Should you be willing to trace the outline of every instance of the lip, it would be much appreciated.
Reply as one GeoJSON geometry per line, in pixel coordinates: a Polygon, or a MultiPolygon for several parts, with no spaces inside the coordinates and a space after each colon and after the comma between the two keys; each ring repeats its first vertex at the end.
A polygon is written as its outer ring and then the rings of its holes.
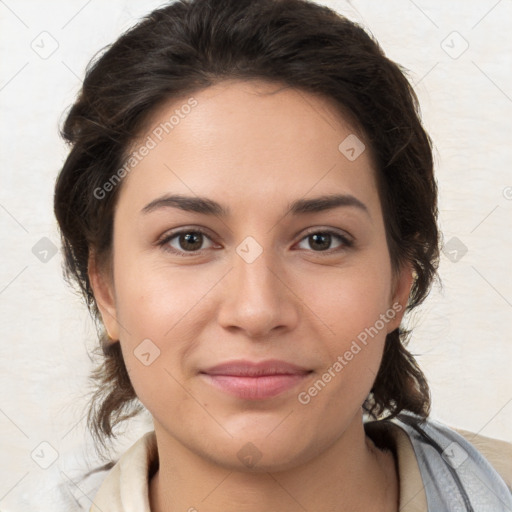
{"type": "Polygon", "coordinates": [[[264,400],[277,396],[294,387],[304,380],[312,371],[300,366],[276,359],[257,362],[242,360],[236,360],[223,363],[214,366],[200,372],[201,376],[211,385],[227,393],[246,400],[264,400]]]}
{"type": "Polygon", "coordinates": [[[248,360],[234,360],[225,362],[211,367],[200,372],[212,375],[226,375],[244,377],[254,377],[272,375],[297,375],[309,373],[308,369],[285,361],[274,359],[257,362],[253,362],[248,360]]]}

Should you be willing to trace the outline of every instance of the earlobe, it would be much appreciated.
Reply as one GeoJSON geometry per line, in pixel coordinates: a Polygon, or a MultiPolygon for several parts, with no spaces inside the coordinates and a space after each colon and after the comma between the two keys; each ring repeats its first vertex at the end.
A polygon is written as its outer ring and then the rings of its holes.
{"type": "Polygon", "coordinates": [[[119,325],[117,321],[117,315],[113,285],[113,280],[98,268],[96,259],[94,253],[91,252],[88,260],[88,274],[91,287],[107,333],[112,340],[119,340],[119,325]]]}
{"type": "Polygon", "coordinates": [[[411,264],[404,264],[396,277],[394,284],[394,288],[391,300],[390,306],[396,313],[394,318],[388,325],[388,333],[394,331],[400,324],[405,313],[411,291],[415,278],[415,272],[411,264]]]}

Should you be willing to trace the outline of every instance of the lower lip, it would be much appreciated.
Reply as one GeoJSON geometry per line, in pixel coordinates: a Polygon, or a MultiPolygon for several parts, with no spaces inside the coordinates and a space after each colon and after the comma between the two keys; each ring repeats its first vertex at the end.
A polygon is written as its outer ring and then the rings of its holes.
{"type": "Polygon", "coordinates": [[[245,376],[219,375],[201,374],[210,384],[219,389],[230,394],[246,400],[262,400],[274,397],[291,389],[300,383],[304,381],[309,374],[292,374],[272,375],[249,377],[245,376]]]}

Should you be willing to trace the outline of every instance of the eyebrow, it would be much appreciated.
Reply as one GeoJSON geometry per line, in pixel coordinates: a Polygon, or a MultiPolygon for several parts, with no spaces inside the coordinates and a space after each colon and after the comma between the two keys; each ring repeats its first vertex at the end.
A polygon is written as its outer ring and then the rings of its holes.
{"type": "MultiPolygon", "coordinates": [[[[141,213],[146,214],[164,208],[177,208],[181,210],[222,217],[228,217],[230,213],[228,209],[217,202],[207,198],[178,195],[164,195],[152,201],[141,210],[141,213]]],[[[354,207],[364,212],[370,216],[367,206],[354,196],[349,194],[338,194],[334,195],[326,195],[310,199],[300,199],[288,205],[289,212],[293,214],[303,214],[320,212],[340,207],[354,207]]]]}

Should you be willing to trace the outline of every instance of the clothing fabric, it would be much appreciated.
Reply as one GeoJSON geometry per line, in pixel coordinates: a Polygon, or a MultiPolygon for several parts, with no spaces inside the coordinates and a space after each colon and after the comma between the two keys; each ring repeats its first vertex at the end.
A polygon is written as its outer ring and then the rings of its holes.
{"type": "MultiPolygon", "coordinates": [[[[378,447],[392,450],[398,467],[399,489],[399,512],[512,512],[512,444],[459,430],[455,430],[430,419],[424,422],[412,414],[402,413],[396,419],[369,422],[365,424],[366,433],[378,447]]],[[[158,454],[155,434],[152,430],[139,439],[120,459],[107,475],[95,497],[89,512],[150,512],[149,499],[149,481],[157,467],[158,454]]]]}
{"type": "Polygon", "coordinates": [[[462,436],[441,424],[432,421],[421,425],[412,415],[403,414],[399,420],[411,439],[422,477],[429,510],[464,510],[468,512],[485,511],[512,511],[512,493],[498,473],[476,448],[462,436]]]}
{"type": "MultiPolygon", "coordinates": [[[[401,463],[407,465],[415,474],[414,478],[408,479],[404,473],[404,467],[399,471],[400,487],[400,511],[405,510],[412,512],[426,511],[431,512],[445,511],[482,512],[486,511],[499,512],[512,511],[512,445],[462,431],[458,432],[432,420],[423,422],[412,414],[402,413],[392,422],[394,427],[399,427],[406,435],[408,444],[412,445],[412,451],[402,448],[397,450],[399,469],[401,463]],[[400,462],[400,454],[405,455],[400,462]],[[501,455],[496,451],[501,448],[501,455]],[[479,451],[475,445],[479,445],[479,451]]],[[[375,422],[378,428],[382,428],[381,422],[375,422]]],[[[371,429],[372,423],[366,427],[371,429]]]]}

